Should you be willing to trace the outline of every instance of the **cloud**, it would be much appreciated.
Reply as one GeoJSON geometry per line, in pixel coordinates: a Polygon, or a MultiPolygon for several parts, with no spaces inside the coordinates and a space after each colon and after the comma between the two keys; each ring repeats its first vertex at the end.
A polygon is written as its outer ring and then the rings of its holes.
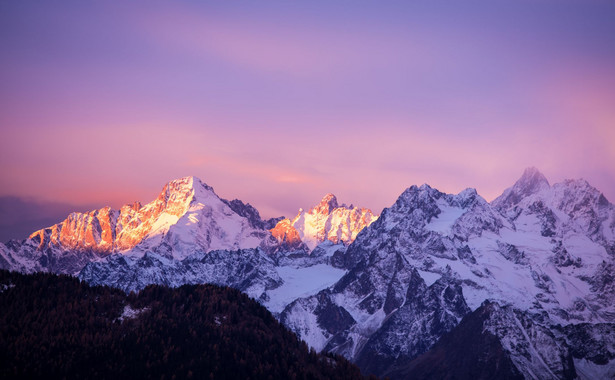
{"type": "Polygon", "coordinates": [[[157,8],[135,15],[138,30],[150,43],[161,47],[172,53],[196,57],[205,66],[215,66],[216,63],[267,74],[271,76],[312,81],[317,78],[337,82],[341,78],[356,77],[367,72],[378,72],[392,66],[406,70],[419,69],[424,72],[435,63],[433,45],[423,38],[415,38],[407,34],[408,30],[381,30],[388,25],[371,25],[346,19],[339,24],[323,22],[320,14],[292,12],[283,15],[268,14],[262,11],[250,16],[224,13],[213,10],[195,9],[182,6],[175,6],[167,9],[157,8]]]}

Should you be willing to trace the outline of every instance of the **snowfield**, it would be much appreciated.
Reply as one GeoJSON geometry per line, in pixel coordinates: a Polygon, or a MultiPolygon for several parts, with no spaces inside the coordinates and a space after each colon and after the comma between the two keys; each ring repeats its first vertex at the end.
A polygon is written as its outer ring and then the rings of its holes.
{"type": "Polygon", "coordinates": [[[283,283],[280,287],[266,292],[270,299],[263,303],[269,310],[275,314],[279,313],[289,304],[296,299],[313,295],[337,282],[347,271],[324,264],[317,264],[312,266],[303,268],[299,267],[285,266],[276,268],[283,283]]]}

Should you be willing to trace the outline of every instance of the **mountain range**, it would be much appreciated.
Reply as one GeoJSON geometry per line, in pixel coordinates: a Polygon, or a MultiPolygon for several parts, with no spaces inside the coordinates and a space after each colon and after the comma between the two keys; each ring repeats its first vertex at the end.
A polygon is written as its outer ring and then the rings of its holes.
{"type": "Polygon", "coordinates": [[[279,218],[263,220],[255,208],[238,200],[228,201],[218,197],[213,189],[192,176],[167,183],[157,199],[143,206],[137,203],[115,210],[105,208],[87,213],[72,213],[65,221],[31,234],[28,239],[0,244],[0,268],[23,272],[47,271],[74,275],[94,285],[110,285],[130,292],[154,284],[177,286],[184,284],[209,283],[232,286],[255,298],[311,347],[345,356],[367,373],[396,378],[479,378],[584,379],[615,378],[615,208],[603,195],[584,180],[569,180],[551,185],[536,168],[528,168],[519,180],[490,203],[470,188],[456,194],[445,194],[427,185],[409,187],[378,217],[367,209],[341,204],[329,193],[317,205],[291,219],[279,218]]]}

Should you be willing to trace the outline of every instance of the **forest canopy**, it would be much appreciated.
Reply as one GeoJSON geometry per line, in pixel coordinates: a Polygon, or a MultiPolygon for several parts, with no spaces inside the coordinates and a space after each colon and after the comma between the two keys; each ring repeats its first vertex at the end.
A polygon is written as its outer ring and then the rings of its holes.
{"type": "Polygon", "coordinates": [[[0,378],[150,378],[171,379],[194,378],[229,379],[363,379],[358,368],[340,356],[316,353],[278,322],[263,306],[235,289],[210,285],[186,285],[176,289],[153,285],[138,293],[126,294],[119,290],[106,287],[93,287],[70,276],[41,273],[29,275],[0,271],[0,378]]]}

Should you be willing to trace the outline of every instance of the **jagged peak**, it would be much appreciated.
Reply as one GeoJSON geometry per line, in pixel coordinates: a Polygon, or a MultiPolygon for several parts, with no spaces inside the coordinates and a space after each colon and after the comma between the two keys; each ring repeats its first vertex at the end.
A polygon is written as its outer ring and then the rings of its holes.
{"type": "Polygon", "coordinates": [[[215,193],[212,187],[208,185],[195,176],[186,176],[169,182],[164,186],[158,198],[159,200],[180,199],[191,200],[195,197],[198,198],[208,193],[215,193]]]}
{"type": "Polygon", "coordinates": [[[199,178],[195,176],[188,176],[177,179],[168,182],[166,186],[178,189],[187,189],[204,188],[213,191],[213,188],[205,183],[199,178]]]}
{"type": "Polygon", "coordinates": [[[467,188],[462,191],[456,196],[458,203],[460,207],[465,208],[476,202],[484,203],[488,203],[480,196],[475,188],[467,188]]]}
{"type": "Polygon", "coordinates": [[[467,188],[463,190],[457,195],[466,198],[470,197],[474,197],[478,195],[477,190],[474,188],[467,188]]]}
{"type": "Polygon", "coordinates": [[[267,220],[263,220],[260,215],[259,211],[253,206],[249,203],[245,203],[241,200],[237,199],[230,200],[222,199],[222,203],[223,201],[232,210],[239,215],[246,218],[249,222],[252,227],[260,229],[271,229],[281,220],[285,217],[279,217],[271,218],[267,220]]]}
{"type": "Polygon", "coordinates": [[[569,213],[574,212],[592,207],[614,207],[600,191],[583,179],[567,179],[562,182],[553,185],[553,196],[556,201],[556,207],[569,213]]]}
{"type": "Polygon", "coordinates": [[[410,193],[423,192],[433,190],[433,189],[429,184],[425,183],[423,183],[423,184],[419,186],[415,184],[405,189],[404,193],[410,193]]]}
{"type": "Polygon", "coordinates": [[[569,187],[586,188],[590,188],[594,190],[596,190],[589,182],[582,178],[578,178],[580,179],[564,179],[563,184],[569,187]]]}
{"type": "Polygon", "coordinates": [[[535,167],[527,167],[524,171],[521,177],[517,180],[513,186],[507,189],[491,203],[497,208],[502,209],[506,209],[519,203],[522,199],[546,189],[550,188],[550,184],[544,175],[535,167]]]}
{"type": "Polygon", "coordinates": [[[309,212],[311,213],[315,213],[327,215],[331,213],[335,209],[339,207],[337,199],[335,195],[330,192],[323,197],[318,205],[312,208],[309,212]]]}
{"type": "Polygon", "coordinates": [[[409,200],[414,199],[420,199],[424,201],[428,199],[437,199],[444,194],[438,190],[432,187],[429,184],[425,183],[420,186],[413,185],[406,189],[400,196],[397,201],[409,200]]]}
{"type": "Polygon", "coordinates": [[[334,206],[334,208],[337,208],[338,206],[337,198],[334,194],[330,193],[327,193],[321,200],[320,204],[328,204],[334,206]]]}
{"type": "Polygon", "coordinates": [[[134,201],[136,202],[124,204],[121,208],[120,211],[126,212],[129,210],[131,210],[135,212],[142,208],[143,206],[140,201],[134,201]]]}
{"type": "Polygon", "coordinates": [[[428,191],[433,189],[429,184],[425,183],[421,185],[418,189],[424,191],[428,191]]]}
{"type": "Polygon", "coordinates": [[[536,186],[541,187],[545,185],[548,187],[549,183],[545,176],[535,167],[527,167],[524,171],[521,177],[515,184],[515,186],[524,187],[528,187],[536,186]]]}

